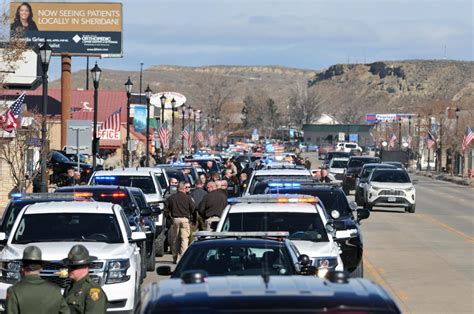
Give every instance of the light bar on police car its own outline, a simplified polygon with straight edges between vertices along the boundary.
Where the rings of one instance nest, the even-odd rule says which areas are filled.
[[[221,232],[203,231],[199,231],[194,233],[193,232],[193,236],[198,237],[282,237],[286,238],[289,237],[289,232],[285,231],[278,231],[256,232]]]
[[[237,198],[229,198],[227,203],[287,203],[315,203],[320,202],[318,198],[313,196],[300,194],[278,194],[276,195],[253,195]]]
[[[69,198],[73,199],[75,195],[72,193],[12,193],[11,196],[14,199],[53,199],[51,200],[58,199],[64,199]]]

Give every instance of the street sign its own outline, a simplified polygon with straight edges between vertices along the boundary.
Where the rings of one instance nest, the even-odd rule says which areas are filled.
[[[338,141],[345,141],[345,133],[343,132],[339,132],[338,135]]]
[[[358,134],[349,134],[349,140],[350,142],[354,142],[357,143],[358,141]]]
[[[93,125],[92,121],[82,120],[68,120],[67,127],[66,149],[66,153],[71,154],[77,154],[77,145],[81,154],[92,154],[92,133]]]

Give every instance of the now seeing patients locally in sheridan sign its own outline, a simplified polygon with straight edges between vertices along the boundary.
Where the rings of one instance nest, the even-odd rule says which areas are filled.
[[[11,36],[18,36],[26,38],[28,42],[41,43],[47,39],[55,54],[67,53],[71,55],[96,55],[112,57],[122,57],[122,3],[63,2],[59,3],[47,2],[10,2],[10,20]]]

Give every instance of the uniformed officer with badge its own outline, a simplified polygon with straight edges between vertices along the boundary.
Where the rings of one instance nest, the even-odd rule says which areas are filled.
[[[71,248],[67,258],[63,260],[68,267],[69,273],[69,277],[72,281],[72,285],[64,291],[64,297],[69,308],[72,314],[77,313],[77,314],[82,313],[92,314],[99,313],[105,313],[107,306],[107,297],[99,285],[90,278],[89,273],[89,264],[97,257],[90,256],[87,248],[82,245],[76,245]]]
[[[24,249],[23,254],[21,270],[23,278],[18,282],[7,289],[6,304],[6,313],[9,314],[35,314],[66,313],[70,313],[67,305],[61,294],[60,288],[44,280],[40,276],[43,262],[41,250],[35,246],[29,246]]]

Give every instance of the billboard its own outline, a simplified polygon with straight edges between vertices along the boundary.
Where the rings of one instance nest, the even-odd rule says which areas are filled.
[[[24,37],[30,43],[42,43],[46,38],[52,48],[54,54],[87,55],[99,55],[105,57],[122,57],[122,3],[55,2],[10,2],[10,35]]]

